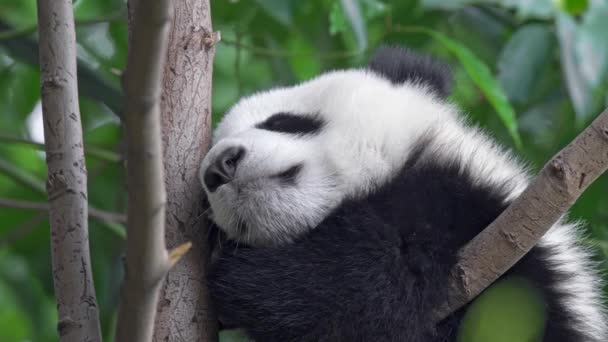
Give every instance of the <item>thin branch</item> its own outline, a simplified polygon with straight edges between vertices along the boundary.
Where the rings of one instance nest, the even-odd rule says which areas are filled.
[[[562,150],[547,163],[536,178],[520,196],[491,224],[460,251],[460,261],[452,271],[448,300],[445,305],[437,310],[438,321],[443,319],[472,300],[524,256],[541,238],[569,209],[588,186],[608,168],[608,110],[606,110],[571,143]]]
[[[106,150],[105,149],[93,146],[85,147],[85,154],[99,159],[104,160],[111,162],[118,162],[122,159],[120,155],[114,152]],[[26,145],[38,150],[44,150],[45,146],[44,144],[32,141],[27,139],[16,137],[2,133],[0,133],[0,142],[4,143],[21,144]]]
[[[157,301],[162,281],[171,266],[164,236],[166,194],[165,190],[162,154],[160,104],[161,84],[163,68],[167,52],[167,41],[172,8],[170,0],[140,0],[131,4],[134,8],[129,51],[126,72],[124,79],[124,88],[127,99],[124,118],[127,148],[128,216],[126,251],[126,269],[119,310],[116,337],[117,342],[147,342],[152,340]]]
[[[36,192],[45,195],[47,194],[45,184],[41,180],[34,176],[30,173],[22,169],[3,159],[0,159],[0,173],[3,173],[17,182],[31,189]]]
[[[27,171],[12,164],[6,160],[0,159],[0,172],[11,178],[15,181],[42,195],[47,196],[45,184],[38,178]],[[123,239],[126,237],[124,226],[116,222],[107,220],[101,220],[102,225],[110,231]],[[89,205],[89,210],[95,211],[100,210]]]
[[[37,202],[4,198],[0,197],[0,207],[12,208],[21,209],[28,209],[42,211],[49,211],[50,207],[49,203],[43,202]],[[89,206],[88,212],[90,217],[103,221],[123,224],[126,223],[126,215],[107,211]]]
[[[41,92],[48,172],[47,187],[50,209],[51,243],[53,274],[59,321],[57,327],[61,342],[101,341],[101,329],[89,254],[87,186],[87,181],[79,106],[77,79],[76,38],[74,24],[72,1],[38,0],[39,46]]]
[[[309,56],[318,58],[323,60],[344,59],[352,58],[363,55],[366,51],[333,51],[319,54],[311,52],[312,53],[300,53],[283,50],[261,47],[242,43],[239,38],[235,41],[223,37],[219,43],[250,51],[252,53],[259,56],[272,57],[294,57]]]

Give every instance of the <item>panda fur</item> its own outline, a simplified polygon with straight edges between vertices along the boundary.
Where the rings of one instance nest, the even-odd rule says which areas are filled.
[[[451,80],[447,67],[431,59],[394,46],[380,49],[366,68],[330,72],[298,85],[261,92],[240,100],[225,116],[214,132],[213,146],[201,165],[200,176],[211,207],[211,218],[227,237],[209,275],[209,289],[223,324],[244,329],[255,341],[393,341],[424,342],[455,341],[462,309],[436,326],[432,319],[432,310],[445,300],[449,270],[457,261],[457,251],[489,224],[527,187],[529,177],[524,167],[480,129],[469,124],[446,98]],[[600,342],[608,339],[601,294],[602,287],[589,252],[579,244],[579,225],[561,221],[554,225],[542,239],[507,275],[522,275],[542,291],[548,312],[544,342]]]

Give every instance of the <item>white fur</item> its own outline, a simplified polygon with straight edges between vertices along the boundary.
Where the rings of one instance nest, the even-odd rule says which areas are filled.
[[[258,93],[242,100],[228,112],[214,133],[214,145],[201,165],[201,176],[218,153],[231,146],[243,146],[248,151],[237,167],[235,180],[208,194],[215,221],[231,238],[255,245],[284,244],[317,224],[345,198],[364,196],[376,187],[385,183],[404,165],[415,142],[425,134],[433,134],[432,144],[425,150],[424,157],[458,163],[478,184],[487,184],[504,190],[505,202],[518,196],[528,184],[528,176],[521,164],[478,129],[465,123],[455,107],[436,97],[422,86],[414,84],[395,85],[364,69],[328,73],[296,86]],[[557,270],[575,274],[569,282],[564,282],[558,286],[567,295],[566,304],[577,318],[574,324],[589,335],[588,341],[604,341],[608,339],[599,291],[601,285],[589,262],[589,254],[576,243],[579,238],[575,225],[558,223],[542,239],[540,244],[555,251],[547,261]],[[280,112],[320,116],[326,123],[319,134],[299,136],[256,129],[255,125]],[[270,177],[300,162],[304,165],[295,187],[287,186]],[[243,230],[241,222],[250,228]]]
[[[214,133],[214,145],[201,165],[201,176],[218,153],[230,146],[243,146],[247,151],[236,170],[236,180],[220,187],[213,193],[208,193],[214,219],[232,238],[252,244],[262,245],[288,242],[302,232],[316,225],[345,198],[353,196],[364,196],[372,189],[386,182],[404,163],[415,140],[437,121],[455,120],[453,108],[442,103],[421,86],[394,86],[381,77],[363,70],[351,70],[329,73],[294,87],[276,89],[256,94],[240,101],[226,115]],[[320,116],[326,122],[320,133],[301,137],[258,129],[254,126],[278,112]],[[298,187],[285,187],[278,181],[269,177],[301,162],[304,166],[298,178]],[[242,228],[243,221],[248,226],[255,226],[255,230]]]

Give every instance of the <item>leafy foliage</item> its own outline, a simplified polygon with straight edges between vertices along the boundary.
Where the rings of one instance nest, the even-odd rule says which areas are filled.
[[[470,305],[464,317],[459,331],[458,342],[483,342],[487,341],[502,342],[520,341],[525,342],[541,342],[543,337],[545,323],[547,318],[546,305],[541,293],[533,285],[523,278],[512,277],[501,280],[486,290]]]
[[[212,1],[214,27],[223,33],[214,64],[213,118],[215,123],[239,97],[261,89],[307,79],[325,70],[363,65],[373,49],[382,44],[401,44],[432,54],[452,65],[455,77],[455,87],[451,99],[469,113],[472,120],[489,130],[506,145],[519,148],[519,154],[536,169],[588,124],[606,104],[608,97],[608,27],[608,2],[591,0],[450,0],[254,0]],[[126,203],[123,165],[111,156],[122,153],[121,130],[116,114],[120,109],[120,74],[125,66],[127,49],[126,5],[124,0],[76,0],[74,4],[77,29],[81,102],[86,148],[103,152],[87,154],[91,206],[109,211],[124,212]],[[18,139],[41,141],[41,132],[36,36],[36,2],[32,0],[0,0],[0,193],[0,198],[44,202],[47,197],[41,189],[46,176],[45,156],[31,144],[16,143]],[[0,341],[52,341],[56,339],[54,305],[47,216],[43,212],[1,207],[0,215]],[[124,229],[120,224],[90,219],[92,258],[104,333],[107,339],[112,335],[122,269],[121,263]],[[605,175],[591,187],[575,206],[571,216],[588,221],[590,236],[587,242],[597,248],[599,261],[608,258],[608,180]],[[235,340],[235,334],[225,334],[221,340]]]

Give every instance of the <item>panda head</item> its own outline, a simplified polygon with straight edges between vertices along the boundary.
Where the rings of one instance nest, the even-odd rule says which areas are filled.
[[[387,47],[378,51],[367,68],[330,72],[298,85],[261,92],[241,100],[228,111],[214,132],[212,148],[204,159],[200,169],[200,178],[210,203],[212,220],[232,239],[250,245],[276,245],[290,242],[304,232],[315,227],[345,199],[365,196],[379,186],[385,183],[402,168],[415,141],[436,122],[452,118],[455,110],[442,100],[448,92],[449,74],[445,67],[429,59],[399,48]]]

